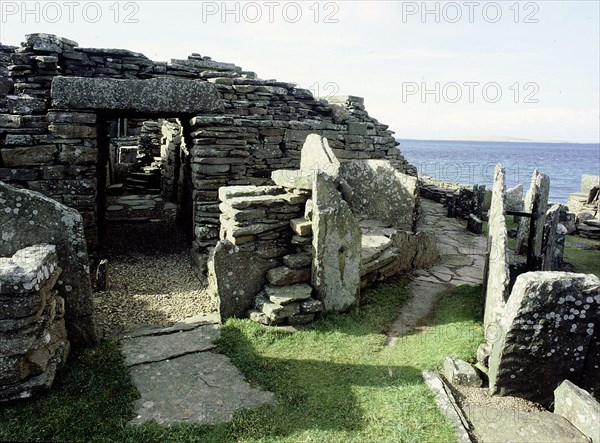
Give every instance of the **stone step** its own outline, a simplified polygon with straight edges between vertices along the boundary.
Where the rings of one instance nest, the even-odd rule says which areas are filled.
[[[394,247],[390,247],[375,259],[367,263],[361,264],[361,277],[378,270],[388,265],[392,262],[398,257],[399,253],[399,249]]]
[[[293,254],[287,255],[283,257],[283,263],[290,268],[297,269],[304,268],[310,266],[312,262],[312,257],[308,254],[299,253],[297,254]]]
[[[303,237],[307,237],[312,235],[312,222],[303,218],[298,218],[290,220],[290,225],[293,231],[298,235]]]
[[[272,303],[282,305],[298,301],[310,299],[313,288],[307,284],[296,284],[298,285],[282,286],[273,286],[269,285],[265,286],[265,293],[266,295]]]
[[[598,219],[588,219],[583,222],[585,225],[590,226],[596,228],[600,228],[600,220]]]
[[[594,239],[600,239],[600,228],[592,226],[590,226],[586,224],[579,224],[577,225],[576,226],[577,230],[580,236],[587,238]]]
[[[284,266],[271,269],[267,272],[267,279],[271,285],[278,286],[282,286],[293,285],[298,283],[302,283],[310,281],[311,273],[310,268],[294,269]]]
[[[387,249],[392,246],[393,243],[391,239],[385,236],[381,235],[363,235],[362,240],[361,258],[361,262],[364,264],[368,263],[376,259]]]

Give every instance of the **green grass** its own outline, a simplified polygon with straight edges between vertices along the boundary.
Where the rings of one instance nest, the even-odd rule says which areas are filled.
[[[600,241],[568,235],[566,239],[563,260],[572,265],[574,272],[583,273],[589,273],[594,274],[600,278],[600,250],[582,249],[580,245],[591,246],[596,246],[600,245]]]
[[[582,249],[581,246],[596,246],[600,245],[600,241],[589,239],[577,236],[569,235],[566,238],[563,258],[565,263],[572,265],[573,272],[582,273],[589,273],[594,274],[600,278],[600,250]],[[507,230],[516,229],[518,225],[511,215],[506,217]],[[510,250],[514,251],[516,247],[516,238],[508,238],[508,246]],[[487,237],[489,231],[488,222],[483,222],[482,235]]]
[[[421,333],[402,337],[391,347],[385,347],[385,332],[396,317],[400,306],[407,297],[402,284],[385,284],[364,292],[365,305],[349,313],[328,316],[295,332],[282,329],[265,327],[247,320],[229,319],[223,327],[218,346],[243,372],[252,384],[274,392],[277,403],[237,413],[231,423],[213,426],[189,425],[160,426],[153,422],[135,428],[124,425],[133,415],[132,403],[135,394],[115,343],[107,342],[72,359],[60,374],[52,391],[36,399],[0,407],[0,440],[113,441],[160,442],[164,441],[325,442],[450,442],[455,440],[453,429],[437,409],[432,395],[422,382],[421,371],[426,368],[439,368],[447,355],[473,361],[475,348],[483,339],[479,318],[482,287],[461,286],[443,295],[429,329]]]

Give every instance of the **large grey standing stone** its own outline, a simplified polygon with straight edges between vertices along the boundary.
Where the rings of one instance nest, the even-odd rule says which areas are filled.
[[[550,180],[547,175],[536,170],[532,175],[531,184],[526,196],[524,203],[524,212],[539,214],[538,218],[533,221],[535,232],[533,242],[533,250],[536,257],[540,255],[542,250],[542,245],[543,233],[548,203]],[[528,247],[528,240],[530,232],[530,224],[532,219],[521,216],[517,232],[517,241],[516,252],[521,255],[526,255]]]
[[[93,306],[89,268],[89,261],[83,227],[83,221],[79,212],[36,192],[15,188],[0,181],[0,256],[11,256],[24,247],[43,243],[56,245],[59,266],[62,270],[62,275],[56,286],[60,296],[65,300],[65,318],[69,339],[75,346],[89,345],[96,342],[93,317]]]
[[[413,230],[418,211],[418,187],[417,178],[398,171],[389,160],[355,160],[342,164],[341,169],[341,177],[347,185],[343,189],[344,198],[349,204],[354,213],[364,217],[378,220],[403,230],[409,231]]]
[[[312,285],[323,302],[326,311],[344,311],[358,302],[360,288],[361,244],[361,230],[348,205],[342,198],[335,185],[333,179],[324,173],[317,173],[313,188],[313,244]]]
[[[208,278],[209,290],[218,303],[221,318],[234,317],[244,317],[247,310],[252,307],[255,295],[262,290],[267,282],[266,275],[268,270],[278,266],[279,262],[274,259],[261,258],[254,252],[243,251],[228,240],[221,240],[211,252],[208,261]]]
[[[256,406],[273,401],[273,394],[250,387],[236,367],[232,365],[228,357],[210,352],[198,352],[154,363],[136,365],[130,369],[131,378],[141,395],[135,405],[137,414],[130,424],[141,424],[150,420],[156,420],[159,424],[188,423],[214,424],[230,421],[237,410]]]
[[[88,78],[80,77],[64,77],[58,76],[53,79],[51,89],[52,103],[54,108],[63,109],[80,109],[113,110],[158,113],[172,113],[185,114],[212,112],[224,109],[214,84],[203,81],[179,79],[166,77],[143,80],[133,79]]]
[[[562,416],[568,420],[584,434],[592,440],[592,443],[600,443],[600,404],[591,394],[575,385],[570,380],[565,380],[554,392],[554,413]]]
[[[333,151],[330,147],[327,139],[318,134],[308,134],[301,151],[301,162],[300,169],[303,173],[310,171],[314,173],[323,172],[336,180],[339,175],[340,163]]]
[[[518,276],[500,322],[500,335],[493,345],[489,361],[489,385],[491,394],[512,395],[547,404],[551,402],[554,389],[565,379],[578,380],[582,375],[600,311],[600,279],[593,274],[577,274],[561,272],[530,272]]]
[[[508,239],[505,216],[505,170],[503,165],[497,164],[495,168],[491,205],[489,212],[489,225],[488,244],[489,252],[484,315],[484,327],[486,331],[486,339],[489,334],[493,337],[497,334],[493,332],[497,327],[499,318],[502,314],[508,294],[509,282],[508,249]]]

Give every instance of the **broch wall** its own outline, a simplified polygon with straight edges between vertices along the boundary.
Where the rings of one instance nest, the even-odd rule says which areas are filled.
[[[0,77],[5,71],[14,87],[0,95],[0,180],[43,193],[81,212],[90,254],[95,256],[101,232],[103,192],[99,186],[105,179],[102,165],[106,157],[106,122],[117,117],[141,118],[151,116],[180,118],[189,155],[187,166],[189,189],[183,189],[186,204],[180,204],[180,211],[193,211],[181,217],[193,220],[194,248],[203,273],[208,249],[217,242],[219,233],[218,189],[222,186],[251,185],[270,185],[272,170],[298,168],[302,144],[309,133],[318,133],[328,138],[333,151],[342,162],[355,159],[393,159],[402,170],[415,173],[398,152],[393,134],[387,126],[368,116],[361,98],[351,96],[332,98],[333,104],[314,98],[311,93],[290,83],[259,79],[256,74],[229,63],[220,63],[194,53],[183,61],[155,62],[140,54],[125,50],[80,48],[73,41],[46,34],[27,35],[20,48],[2,47]]]

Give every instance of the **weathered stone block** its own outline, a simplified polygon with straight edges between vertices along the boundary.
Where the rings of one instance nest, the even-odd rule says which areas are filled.
[[[4,114],[0,114],[0,128],[21,128],[23,121],[23,117],[19,115]]]
[[[313,288],[307,284],[293,284],[289,286],[271,286],[269,285],[265,286],[265,293],[266,295],[272,303],[283,305],[298,301],[310,299]]]
[[[103,78],[63,77],[56,77],[52,82],[51,94],[53,107],[64,109],[80,109],[113,110],[158,113],[201,113],[222,110],[223,105],[218,97],[217,89],[210,83],[201,81],[177,79],[166,77],[143,80],[127,80]]]
[[[570,380],[564,380],[554,392],[554,413],[563,416],[585,435],[594,443],[600,442],[600,404],[591,394],[575,385]]]
[[[88,126],[72,124],[50,124],[48,127],[49,131],[55,136],[61,138],[65,138],[69,139],[76,138],[95,138],[97,135],[95,126]]]
[[[266,275],[268,270],[279,265],[277,260],[261,258],[254,253],[243,251],[227,240],[220,240],[210,254],[208,261],[208,271],[209,287],[213,297],[217,300],[220,314],[222,318],[233,317],[243,317],[248,309],[252,307],[255,295],[262,290],[266,283]]]
[[[267,274],[267,279],[271,285],[280,286],[292,285],[305,282],[310,281],[310,268],[300,269],[293,269],[285,266],[281,266],[269,270]]]
[[[488,246],[489,250],[488,269],[484,315],[484,326],[487,338],[489,328],[497,328],[499,319],[503,312],[506,301],[508,297],[509,278],[508,255],[508,239],[505,216],[505,171],[503,165],[497,164],[495,168],[491,205],[489,213],[489,223]]]
[[[300,313],[299,303],[290,303],[285,305],[281,305],[273,303],[265,303],[262,307],[262,312],[273,322],[280,322],[289,317]]]
[[[543,231],[545,222],[550,184],[550,180],[548,176],[536,170],[532,173],[531,184],[524,202],[524,212],[538,214],[538,218],[533,220],[527,217],[521,217],[517,232],[517,241],[516,252],[524,256],[528,250],[528,241],[530,233],[530,223],[534,223],[533,253],[536,257],[541,254],[543,237]]]
[[[360,287],[361,245],[361,230],[348,205],[341,197],[333,181],[324,173],[318,173],[313,188],[313,257],[312,284],[323,303],[327,311],[342,311],[346,310],[358,302]]]
[[[403,230],[412,231],[415,223],[418,209],[418,186],[416,177],[409,176],[397,170],[388,160],[366,160],[364,161],[353,161],[345,163],[341,166],[341,177],[347,185],[342,187],[344,198],[349,204],[353,212],[357,215],[378,220]]]
[[[297,253],[299,254],[293,254],[287,255],[283,257],[283,263],[290,268],[297,269],[304,268],[310,266],[312,261],[312,257],[308,254]]]
[[[66,323],[71,341],[78,345],[95,343],[95,335],[92,314],[93,309],[87,250],[84,234],[82,216],[75,210],[67,207],[41,194],[27,190],[18,189],[0,182],[0,199],[3,203],[4,210],[0,210],[0,224],[2,228],[2,238],[0,242],[0,255],[9,256],[26,246],[43,243],[55,244],[59,259],[58,264],[64,270],[57,287],[60,295],[66,300]]]
[[[54,162],[54,157],[57,153],[58,149],[56,145],[41,145],[37,146],[9,148],[5,148],[0,151],[0,155],[5,167],[37,166]]]
[[[317,313],[322,312],[324,308],[323,303],[319,300],[311,299],[307,299],[309,300],[301,301],[300,304],[300,308],[302,313]]]
[[[462,360],[450,357],[446,357],[444,361],[444,375],[448,381],[452,384],[473,387],[481,387],[482,381],[476,370],[468,363]]]
[[[554,390],[563,380],[580,377],[584,370],[589,347],[597,325],[597,319],[600,314],[600,278],[590,274],[574,274],[562,272],[531,272],[520,275],[517,279],[496,330],[498,339],[494,341],[489,362],[489,374],[490,392],[494,394],[518,396],[549,405]]]
[[[290,220],[290,225],[292,229],[297,235],[302,236],[308,236],[312,235],[312,225],[311,221],[304,218],[298,218]]]
[[[303,173],[313,172],[313,174],[321,171],[333,178],[337,179],[339,175],[340,163],[333,151],[330,147],[327,139],[317,134],[311,134],[307,136],[301,151],[301,163],[300,168]]]
[[[312,190],[313,174],[311,171],[293,170],[276,170],[271,173],[271,177],[275,184],[282,187],[294,189],[299,189]]]

